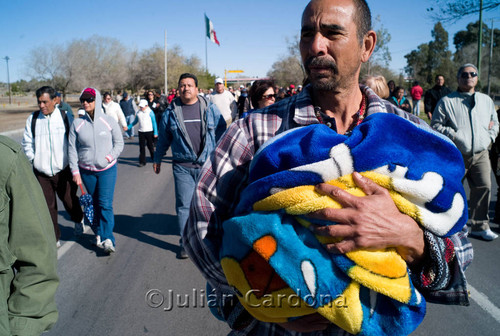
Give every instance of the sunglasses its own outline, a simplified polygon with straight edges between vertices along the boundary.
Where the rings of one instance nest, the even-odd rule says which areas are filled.
[[[81,103],[88,102],[86,103],[91,103],[95,101],[95,98],[89,97],[91,98],[81,98],[80,101]]]
[[[466,79],[469,78],[469,74],[470,76],[470,77],[474,78],[478,76],[479,75],[475,72],[462,72],[460,76],[462,79]]]
[[[263,95],[262,97],[263,99],[267,99],[268,100],[272,98],[276,98],[276,94],[270,94],[268,95]]]

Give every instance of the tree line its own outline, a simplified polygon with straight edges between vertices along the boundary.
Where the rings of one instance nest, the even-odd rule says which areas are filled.
[[[164,72],[165,68],[164,57],[164,48],[157,45],[142,51],[128,49],[118,39],[96,35],[86,39],[76,39],[64,44],[45,45],[30,50],[27,60],[27,73],[33,80],[17,82],[23,92],[35,89],[31,86],[43,83],[51,85],[64,94],[71,92],[79,92],[83,87],[94,86],[104,90],[128,90],[132,92],[138,92],[144,89],[154,89],[160,92],[164,87]],[[168,88],[177,87],[177,82],[180,75],[186,72],[197,73],[200,87],[211,87],[216,76],[207,73],[200,60],[196,55],[186,56],[179,45],[170,48],[167,52]]]

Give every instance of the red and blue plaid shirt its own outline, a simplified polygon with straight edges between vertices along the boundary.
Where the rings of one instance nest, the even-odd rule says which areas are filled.
[[[222,235],[222,223],[230,218],[238,202],[241,191],[246,187],[250,162],[262,144],[277,134],[292,128],[319,123],[314,111],[314,107],[310,93],[311,88],[307,85],[301,93],[252,113],[246,119],[240,119],[231,125],[221,139],[211,156],[202,169],[191,206],[190,216],[183,235],[184,245],[192,260],[200,270],[212,289],[210,306],[213,313],[222,320],[226,321],[233,330],[233,335],[302,335],[284,329],[276,324],[262,322],[253,318],[238,301],[233,290],[228,284],[219,261],[219,251]],[[420,272],[411,274],[415,286],[430,302],[469,305],[464,270],[471,263],[473,255],[472,247],[465,232],[460,232],[447,239],[439,238],[427,231],[424,235],[429,256],[429,261]],[[368,104],[365,116],[375,113],[393,113],[422,126],[431,129],[424,121],[395,107],[390,103],[380,98],[368,87],[360,85],[362,92],[366,95]],[[327,330],[309,335],[349,335],[344,331],[333,324]]]

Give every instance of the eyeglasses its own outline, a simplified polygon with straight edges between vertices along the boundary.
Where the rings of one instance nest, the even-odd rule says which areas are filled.
[[[95,101],[95,98],[91,97],[89,98],[81,98],[80,101],[83,105],[84,102],[90,103],[89,104]]]
[[[470,77],[474,78],[478,76],[479,75],[475,72],[462,72],[460,76],[462,79],[466,79],[469,78],[469,74],[470,76]]]
[[[270,100],[268,99],[274,98],[274,99],[276,98],[276,94],[270,94],[268,95],[264,95],[263,94],[262,99],[265,99]]]

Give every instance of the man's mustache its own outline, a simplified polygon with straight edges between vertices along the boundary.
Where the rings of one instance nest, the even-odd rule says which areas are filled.
[[[317,57],[309,57],[305,62],[305,68],[309,70],[309,67],[321,67],[330,68],[335,72],[333,73],[338,73],[338,70],[336,64],[331,60],[327,58]]]

